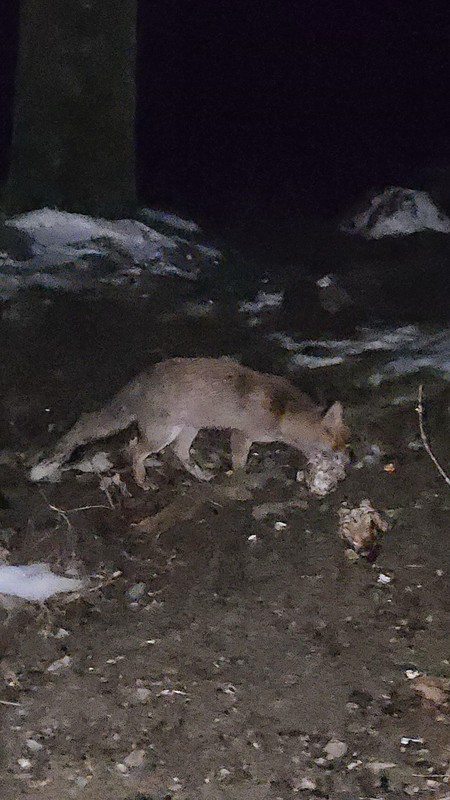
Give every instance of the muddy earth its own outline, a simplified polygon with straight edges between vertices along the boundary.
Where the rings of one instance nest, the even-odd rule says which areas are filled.
[[[4,601],[0,621],[1,800],[79,800],[277,800],[446,798],[450,796],[450,721],[446,679],[450,676],[449,617],[449,532],[450,490],[421,446],[416,408],[419,382],[425,382],[427,432],[440,462],[450,468],[449,385],[431,372],[376,385],[366,380],[368,366],[357,361],[321,370],[299,369],[290,377],[325,404],[341,398],[354,434],[355,460],[339,489],[323,498],[312,496],[296,478],[299,456],[280,446],[254,447],[243,484],[219,499],[198,487],[166,453],[148,465],[153,489],[146,493],[134,486],[120,436],[87,450],[108,452],[119,485],[106,487],[100,475],[67,470],[59,484],[31,484],[26,477],[29,463],[53,444],[82,411],[93,410],[144,366],[172,355],[235,355],[252,367],[286,374],[288,353],[269,337],[271,322],[252,325],[227,298],[210,307],[193,307],[196,287],[162,279],[148,296],[130,292],[97,299],[38,291],[22,294],[4,306],[1,323],[0,516],[2,558],[15,565],[47,560],[57,572],[87,577],[88,589],[80,595],[55,597],[43,605]],[[338,535],[338,510],[344,500],[353,508],[366,498],[391,522],[375,562],[354,558]],[[208,433],[196,440],[197,460],[218,474],[215,485],[226,486],[229,455],[226,436]],[[174,511],[163,531],[146,530],[137,523],[170,507]],[[177,503],[183,496],[189,513],[179,513]]]

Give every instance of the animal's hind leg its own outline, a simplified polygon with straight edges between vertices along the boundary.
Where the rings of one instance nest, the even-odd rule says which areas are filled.
[[[141,439],[131,445],[129,451],[132,457],[132,470],[134,479],[137,485],[147,491],[150,487],[147,485],[146,480],[145,459],[153,452],[147,441],[145,439]]]
[[[148,428],[143,436],[131,447],[132,461],[132,469],[134,478],[138,486],[146,490],[150,487],[146,483],[145,459],[150,455],[159,452],[172,442],[179,432],[181,428],[177,427],[175,428]]]

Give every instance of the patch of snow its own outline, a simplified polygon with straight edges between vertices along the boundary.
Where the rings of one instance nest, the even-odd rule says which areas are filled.
[[[208,245],[198,244],[197,248],[205,257],[213,260],[214,261],[220,261],[222,258],[222,253],[218,249]]]
[[[97,289],[103,285],[138,285],[149,276],[175,276],[195,281],[201,269],[218,263],[222,256],[218,250],[183,239],[178,235],[163,235],[140,221],[127,219],[113,221],[44,208],[7,220],[4,224],[21,231],[29,237],[29,250],[32,256],[18,262],[0,253],[0,298],[9,299],[22,288],[32,285],[52,289],[79,291],[83,289]],[[186,225],[196,225],[185,220]]]
[[[362,329],[358,338],[339,340],[305,340],[297,342],[291,337],[283,333],[271,334],[270,338],[279,342],[282,347],[292,353],[291,362],[295,367],[305,367],[311,369],[328,367],[344,363],[348,360],[374,353],[389,354],[370,377],[368,382],[374,385],[380,385],[383,381],[406,375],[415,373],[425,368],[431,369],[440,374],[445,378],[450,377],[450,329],[440,329],[436,332],[424,332],[412,325],[386,330]]]
[[[161,248],[175,249],[176,245],[171,238],[160,234],[139,221],[127,219],[113,221],[46,208],[26,213],[7,221],[5,225],[16,228],[31,236],[35,263],[66,263],[82,255],[101,254],[105,252],[105,248],[101,244],[93,249],[93,242],[105,240],[116,246],[126,256],[132,259],[134,263],[144,263],[155,260],[160,256]]]
[[[193,221],[182,218],[175,214],[153,209],[143,208],[141,212],[142,214],[148,222],[161,223],[171,227],[175,229],[191,233],[201,233],[201,228]]]
[[[279,308],[283,302],[284,292],[270,293],[259,291],[254,301],[247,301],[239,303],[239,310],[244,313],[256,314],[265,309],[272,308]]]
[[[441,211],[437,207],[426,192],[417,190],[398,187],[388,187],[381,193],[376,195],[371,199],[369,208],[362,211],[349,220],[343,222],[340,227],[343,232],[361,235],[369,239],[378,239],[389,236],[407,235],[426,230],[432,230],[443,233],[450,233],[450,219]]]
[[[65,469],[75,469],[78,471],[85,473],[92,473],[99,474],[110,471],[113,466],[106,452],[97,452],[92,457],[84,459],[70,466],[62,468]]]
[[[316,284],[318,287],[323,289],[331,287],[334,283],[333,276],[331,275],[326,275],[316,281]]]
[[[43,602],[52,596],[61,593],[77,591],[83,587],[83,581],[56,575],[50,569],[49,564],[37,563],[29,565],[21,566],[0,565],[0,593],[21,598],[34,602]]]
[[[59,461],[45,460],[35,465],[31,470],[29,477],[32,482],[39,482],[43,480],[46,480],[52,483],[57,482],[61,479],[61,464]]]
[[[343,356],[331,356],[327,357],[319,356],[314,356],[300,353],[293,358],[293,362],[296,366],[300,366],[312,369],[316,369],[325,367],[334,366],[344,363],[345,360]]]

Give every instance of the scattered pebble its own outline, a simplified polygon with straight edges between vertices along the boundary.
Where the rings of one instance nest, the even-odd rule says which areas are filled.
[[[331,739],[324,748],[326,755],[327,760],[333,760],[342,758],[346,753],[348,749],[347,744],[339,740]]]
[[[127,768],[137,768],[142,766],[145,760],[146,755],[146,751],[142,749],[138,749],[131,751],[129,755],[124,759],[124,763]]]
[[[52,673],[61,671],[69,668],[72,666],[73,660],[70,656],[67,655],[57,660],[48,666],[47,671]]]
[[[394,762],[372,761],[374,762],[367,762],[365,766],[372,772],[375,773],[381,772],[390,769],[394,768],[398,765]]]
[[[133,601],[136,601],[142,598],[145,593],[146,587],[146,583],[140,582],[135,584],[128,589],[127,594],[128,598]]]
[[[30,770],[32,766],[32,764],[30,760],[26,758],[22,757],[23,758],[19,758],[17,764],[18,762],[19,767],[24,770]]]
[[[106,452],[98,452],[90,458],[86,458],[72,465],[70,468],[81,472],[99,474],[109,471],[113,467],[111,460]]]
[[[362,761],[358,759],[358,760],[348,763],[347,768],[348,771],[352,771],[358,768],[362,763]]]
[[[146,704],[148,701],[151,696],[151,690],[145,687],[139,687],[136,691],[136,695],[139,702]]]
[[[35,740],[36,739],[28,738],[30,739],[26,739],[25,743],[27,747],[30,751],[34,753],[38,752],[43,749],[43,745],[42,743]]]
[[[275,530],[279,532],[285,530],[287,527],[287,523],[286,523],[282,521],[276,521],[274,525]]]
[[[411,737],[405,736],[400,738],[400,744],[403,746],[408,746],[412,744],[422,744],[424,743],[424,739],[420,737]]]
[[[418,675],[414,677],[413,688],[424,700],[429,701],[438,706],[446,704],[450,698],[450,678],[435,676]]]
[[[66,638],[70,636],[70,632],[66,629],[62,628],[59,628],[55,634],[55,638],[58,639],[62,639]]]
[[[317,787],[317,785],[315,781],[307,777],[303,777],[295,786],[295,790],[302,791],[308,790],[315,791]]]
[[[391,583],[392,581],[392,577],[383,573],[379,573],[377,580],[377,583],[383,585],[387,585]]]

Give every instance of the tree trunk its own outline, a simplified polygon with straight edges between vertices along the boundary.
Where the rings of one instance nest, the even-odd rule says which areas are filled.
[[[10,172],[5,195],[6,210],[16,212],[47,206],[78,212],[114,217],[127,213],[135,206],[135,120],[136,0],[22,0],[18,66]]]

